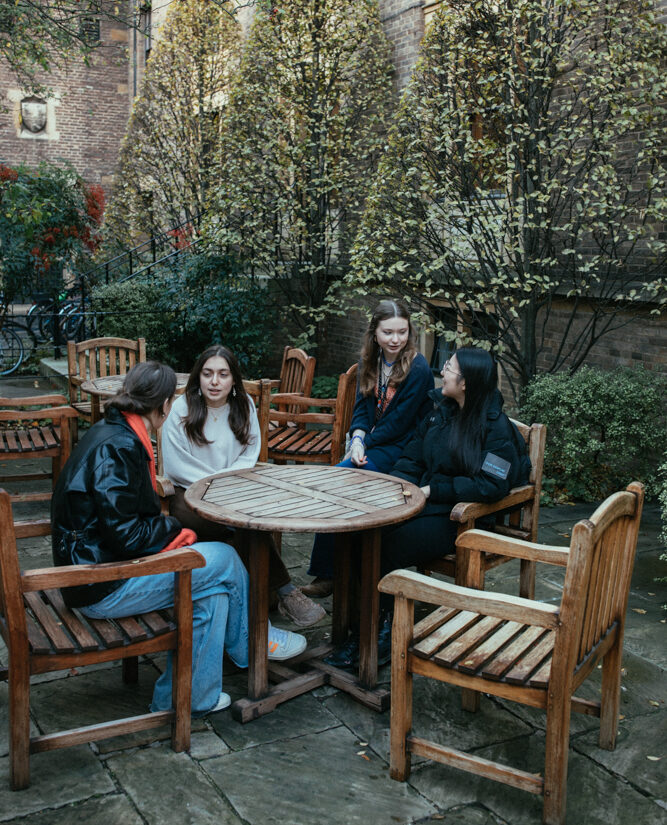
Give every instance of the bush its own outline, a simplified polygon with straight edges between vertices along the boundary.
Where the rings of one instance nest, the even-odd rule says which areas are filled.
[[[337,396],[339,377],[338,375],[323,375],[314,377],[311,394],[313,398],[334,398]]]
[[[108,314],[100,315],[99,334],[133,338],[146,337],[148,355],[183,371],[189,370],[200,352],[212,343],[223,343],[237,355],[244,374],[250,377],[260,377],[270,348],[275,316],[270,307],[267,292],[255,279],[236,274],[232,260],[218,256],[192,255],[187,257],[179,271],[163,270],[149,282],[133,280],[98,288],[93,292],[93,308]]]
[[[133,339],[144,337],[147,343],[147,354],[150,358],[174,365],[174,336],[178,337],[179,319],[177,313],[162,310],[162,297],[165,290],[161,280],[146,282],[133,279],[120,283],[114,283],[94,289],[92,296],[92,307],[97,316],[97,332],[98,336],[119,337]]]
[[[547,424],[547,436],[544,475],[554,479],[558,488],[572,497],[586,501],[598,501],[635,479],[645,481],[648,492],[656,492],[658,460],[663,451],[667,433],[664,407],[666,383],[662,376],[640,369],[620,369],[610,372],[583,366],[575,374],[563,373],[538,376],[527,387],[521,407],[523,420]]]

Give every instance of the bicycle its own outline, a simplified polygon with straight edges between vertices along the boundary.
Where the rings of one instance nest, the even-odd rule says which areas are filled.
[[[22,327],[12,320],[5,319],[0,330],[0,375],[4,376],[12,374],[20,367],[23,362],[25,354],[23,343],[21,337],[15,330]]]

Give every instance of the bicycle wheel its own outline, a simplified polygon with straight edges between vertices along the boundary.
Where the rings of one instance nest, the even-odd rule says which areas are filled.
[[[24,350],[22,341],[18,334],[12,329],[5,324],[0,331],[0,375],[8,375],[14,372],[21,365],[24,355]]]

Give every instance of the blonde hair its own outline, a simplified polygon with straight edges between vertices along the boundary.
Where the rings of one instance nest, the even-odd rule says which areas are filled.
[[[387,299],[380,302],[375,309],[364,336],[361,352],[361,363],[359,385],[361,393],[365,396],[370,396],[374,392],[378,376],[378,364],[381,353],[381,349],[376,340],[376,330],[380,323],[391,318],[402,318],[408,321],[409,336],[405,346],[394,363],[389,380],[389,385],[395,387],[401,384],[408,374],[410,370],[412,362],[417,351],[415,331],[411,321],[408,308],[404,302],[400,300]]]

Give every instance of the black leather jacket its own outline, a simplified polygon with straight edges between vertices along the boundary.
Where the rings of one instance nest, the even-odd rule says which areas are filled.
[[[111,407],[103,421],[96,423],[81,440],[60,474],[53,496],[51,509],[53,558],[55,565],[85,564],[118,561],[156,554],[182,529],[175,517],[161,515],[159,500],[152,486],[148,464],[147,452],[120,412]],[[124,583],[116,581],[63,589],[63,597],[68,605],[76,607],[94,604]]]

